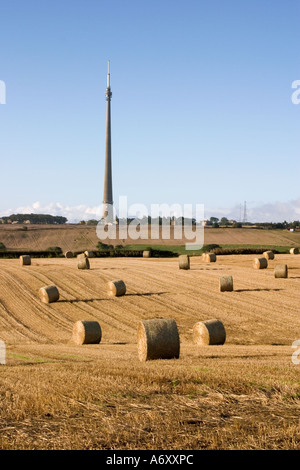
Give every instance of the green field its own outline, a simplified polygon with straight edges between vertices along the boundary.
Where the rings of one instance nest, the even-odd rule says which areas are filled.
[[[173,253],[182,254],[187,254],[193,256],[201,256],[204,250],[206,252],[206,247],[210,245],[206,245],[200,250],[186,250],[185,245],[148,245],[137,244],[135,245],[130,245],[126,246],[126,250],[133,250],[131,251],[140,250],[145,250],[150,248],[156,251],[169,251]],[[240,244],[220,244],[219,247],[226,250],[228,249],[233,250],[246,249],[261,250],[263,251],[268,250],[273,251],[280,253],[285,254],[289,253],[291,246],[282,246],[266,245]]]

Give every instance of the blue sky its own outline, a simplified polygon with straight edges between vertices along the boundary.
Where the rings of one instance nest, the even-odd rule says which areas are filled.
[[[0,105],[0,147],[1,163],[0,216],[18,211],[44,212],[67,216],[69,220],[93,218],[102,201],[104,165],[106,106],[105,98],[107,59],[111,61],[112,113],[112,142],[114,201],[126,194],[129,204],[142,203],[149,207],[153,203],[205,204],[206,216],[226,216],[239,219],[240,205],[247,201],[248,220],[292,220],[300,218],[299,149],[300,106],[292,103],[292,81],[300,80],[299,41],[300,4],[298,0],[214,0],[109,0],[12,0],[0,3],[0,79],[6,83],[6,105]]]

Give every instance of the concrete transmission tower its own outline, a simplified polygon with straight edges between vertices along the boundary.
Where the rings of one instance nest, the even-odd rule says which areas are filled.
[[[110,62],[108,62],[107,86],[105,96],[106,94],[107,107],[106,130],[106,136],[105,159],[104,186],[103,201],[103,207],[102,218],[112,217],[111,213],[113,204],[112,174],[111,141],[111,98],[112,94],[110,86]]]

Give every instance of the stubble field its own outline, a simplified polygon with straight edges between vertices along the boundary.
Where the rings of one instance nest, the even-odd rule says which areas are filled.
[[[300,338],[299,306],[300,302],[300,256],[277,255],[266,270],[255,270],[252,266],[254,255],[219,256],[216,263],[205,264],[200,257],[191,257],[191,269],[187,271],[178,270],[178,259],[90,259],[91,270],[77,270],[76,259],[32,259],[32,266],[20,267],[18,260],[0,260],[0,339],[6,342],[8,362],[0,367],[0,448],[7,449],[295,449],[300,447],[299,415],[300,407],[300,365],[292,363],[292,343]],[[180,359],[138,362],[136,332],[139,320],[171,316],[177,321],[181,342]],[[226,328],[227,338],[225,345],[200,347],[193,344],[192,328],[196,321],[219,318]],[[76,346],[70,341],[73,324],[78,320],[98,320],[102,328],[102,339],[99,345]],[[60,300],[52,304],[42,304],[38,296],[39,287],[55,283],[60,291]],[[113,279],[123,279],[127,287],[126,296],[118,298],[107,297],[106,282]],[[234,292],[220,293],[218,289],[219,277],[226,274],[234,276]],[[288,263],[289,279],[275,279],[273,271],[275,264]]]
[[[99,240],[94,226],[76,225],[69,224],[61,225],[33,225],[23,226],[18,224],[14,225],[8,224],[0,224],[0,241],[6,246],[7,250],[18,251],[35,250],[42,251],[47,249],[52,246],[57,246],[61,247],[63,251],[76,251],[95,250]],[[205,227],[204,234],[205,244],[236,245],[241,246],[248,245],[260,247],[261,246],[288,246],[292,247],[300,245],[300,231],[290,232],[287,230],[262,230],[255,228],[219,228]],[[155,240],[151,236],[151,231],[149,228],[149,239],[145,239],[139,238],[133,241],[129,238],[124,240],[118,237],[118,229],[116,232],[116,239],[101,240],[106,243],[114,245],[121,244],[125,246],[133,243],[136,245],[158,245],[165,246],[167,250],[170,245],[176,246],[183,245],[191,240],[186,240],[183,233],[182,239],[178,239],[174,238],[174,230],[172,226],[170,229],[170,237],[163,239],[161,231],[159,238]]]

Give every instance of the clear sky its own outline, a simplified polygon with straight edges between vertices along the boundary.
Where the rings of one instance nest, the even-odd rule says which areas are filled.
[[[292,103],[292,82],[300,79],[299,45],[300,41],[300,0],[8,0],[0,3],[0,79],[6,83],[6,104],[0,104],[0,149],[1,161],[0,216],[16,212],[41,212],[67,216],[69,221],[93,218],[102,201],[103,192],[106,104],[105,98],[107,59],[111,61],[112,113],[112,145],[114,200],[126,194],[129,204],[142,203],[149,207],[153,203],[204,204],[206,216],[217,215],[240,219],[240,205],[247,201],[248,221],[300,219],[300,147],[299,142],[300,106]]]

